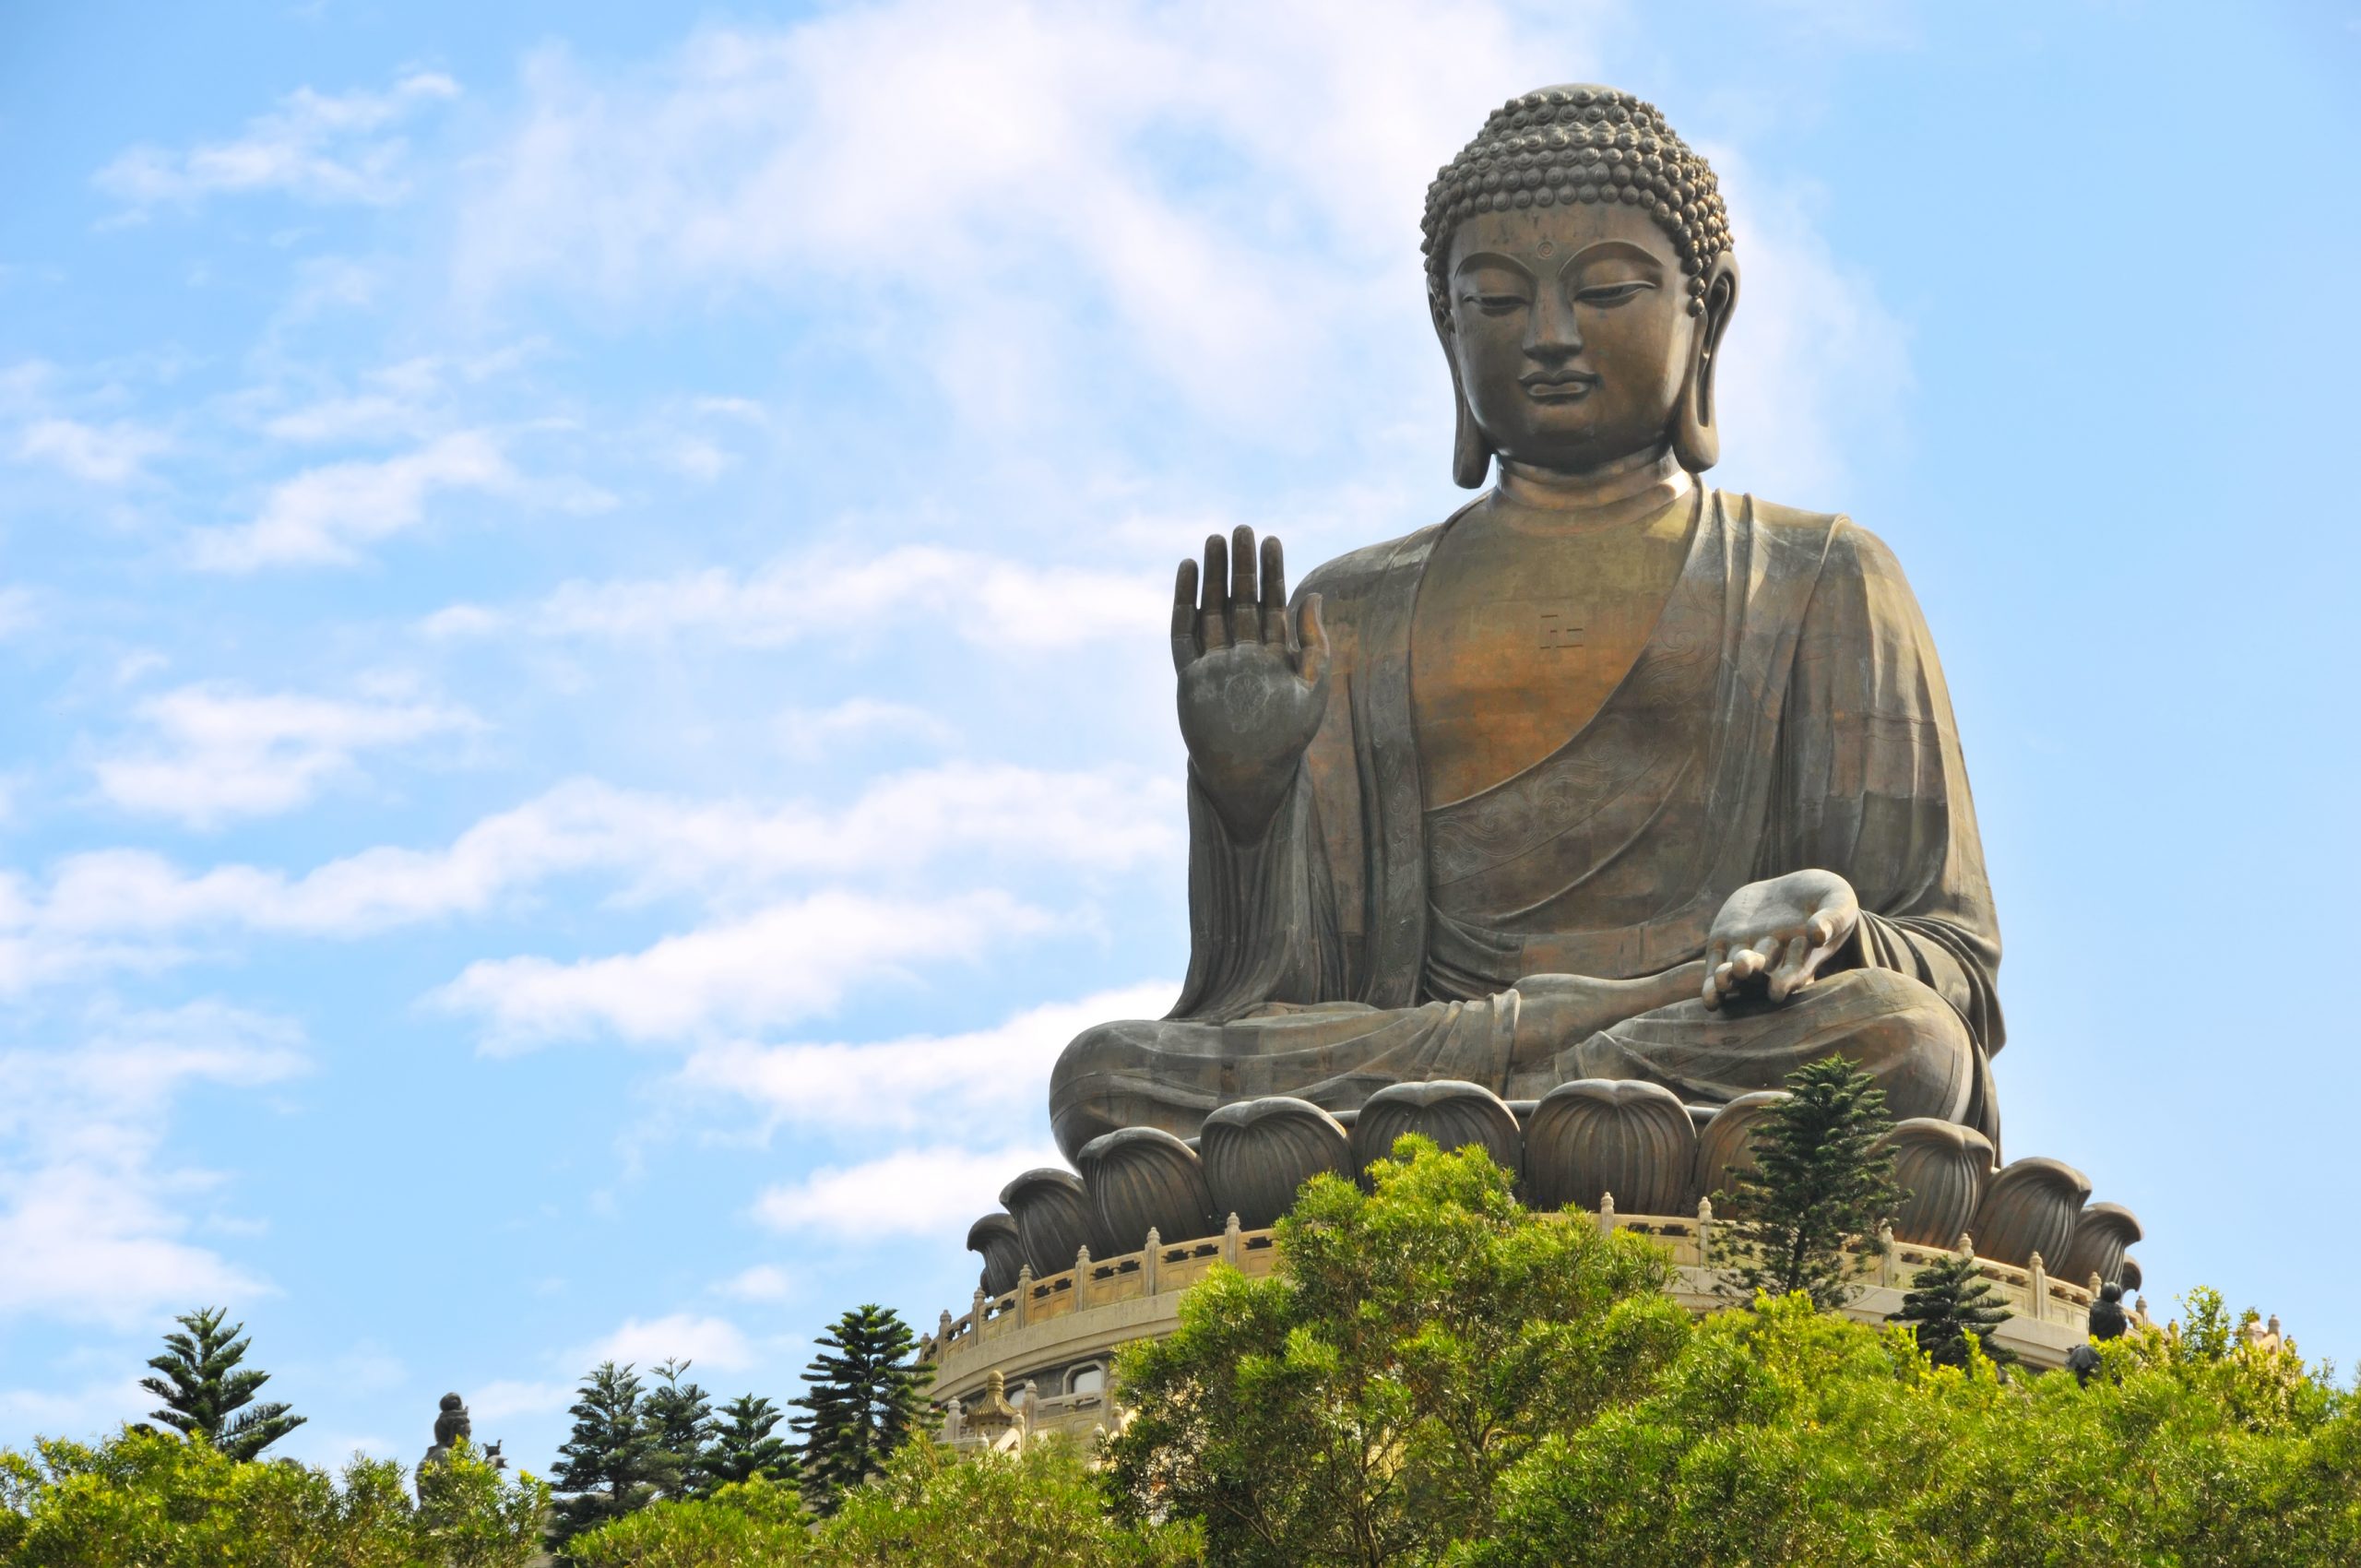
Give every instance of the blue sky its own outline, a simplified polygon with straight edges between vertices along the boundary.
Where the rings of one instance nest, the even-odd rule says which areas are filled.
[[[1172,561],[1216,526],[1276,529],[1299,568],[1449,509],[1447,386],[1422,310],[1416,232],[1424,184],[1503,97],[1558,80],[1602,79],[1648,95],[1723,171],[1746,286],[1726,370],[1724,485],[1853,515],[1898,550],[1945,655],[2000,907],[2011,1045],[1997,1065],[2011,1153],[2064,1157],[2142,1216],[2151,1301],[2204,1283],[2283,1317],[2308,1353],[2361,1362],[2342,1215],[2361,1077],[2352,1004],[2355,537],[2342,471],[2353,413],[2356,15],[2349,6],[1941,6],[1032,5],[914,0],[814,8],[309,4],[302,6],[9,6],[0,17],[0,667],[13,694],[0,758],[0,1442],[96,1431],[148,1408],[133,1383],[172,1313],[230,1303],[307,1425],[289,1452],[417,1455],[446,1388],[528,1464],[547,1465],[572,1379],[598,1358],[692,1357],[708,1387],[789,1396],[818,1325],[871,1298],[926,1324],[971,1288],[965,1224],[1049,1146],[1042,1095],[1055,1051],[1087,1022],[1163,1010],[1185,961],[1180,762],[1159,611]]]

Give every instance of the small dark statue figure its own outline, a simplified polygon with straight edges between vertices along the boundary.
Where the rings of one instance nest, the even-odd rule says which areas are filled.
[[[444,1462],[458,1440],[472,1438],[471,1420],[462,1396],[455,1392],[443,1396],[433,1430],[434,1442],[417,1466],[416,1478],[421,1485],[429,1469]],[[499,1442],[479,1450],[477,1458],[495,1470],[507,1467]]]
[[[2122,1289],[2121,1284],[2109,1282],[2102,1287],[2098,1300],[2093,1303],[2088,1321],[2089,1343],[2074,1347],[2068,1354],[2067,1365],[2076,1377],[2079,1384],[2086,1384],[2102,1361],[2094,1343],[2123,1336],[2130,1320],[2121,1305]]]

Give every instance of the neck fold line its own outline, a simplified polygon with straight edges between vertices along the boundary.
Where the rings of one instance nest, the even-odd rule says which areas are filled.
[[[1652,516],[1687,493],[1694,481],[1668,447],[1641,454],[1584,474],[1571,474],[1501,458],[1497,495],[1513,507],[1551,514],[1568,523],[1601,524]]]

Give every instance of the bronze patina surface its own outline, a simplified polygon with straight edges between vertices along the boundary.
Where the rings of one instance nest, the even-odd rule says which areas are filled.
[[[1277,1094],[1347,1111],[1393,1083],[1464,1079],[1514,1100],[1579,1078],[1649,1081],[1700,1109],[1776,1086],[1798,1064],[1840,1051],[1876,1075],[1894,1116],[1962,1123],[1999,1141],[1988,1061],[2001,1047],[1998,931],[1952,709],[1933,645],[1902,571],[1880,541],[1845,517],[1800,511],[1698,483],[1717,455],[1714,381],[1739,279],[1713,174],[1646,103],[1608,88],[1569,86],[1527,94],[1502,107],[1430,189],[1426,225],[1431,312],[1458,397],[1453,475],[1481,496],[1442,523],[1325,564],[1289,597],[1279,542],[1240,529],[1180,568],[1171,634],[1190,766],[1192,959],[1184,993],[1169,1018],[1099,1025],[1068,1046],[1051,1081],[1051,1120],[1068,1157],[1109,1130],[1143,1125],[1190,1137],[1217,1106]]]

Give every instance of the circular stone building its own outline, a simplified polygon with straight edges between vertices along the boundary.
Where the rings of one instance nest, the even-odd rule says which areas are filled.
[[[1667,1247],[1676,1266],[1673,1295],[1700,1314],[1739,1301],[1727,1229],[1715,1225],[1709,1194],[1726,1190],[1747,1156],[1750,1125],[1783,1097],[1777,1091],[1746,1096],[1708,1113],[1684,1106],[1666,1089],[1631,1080],[1575,1080],[1534,1101],[1504,1101],[1478,1084],[1444,1080],[1391,1086],[1343,1115],[1285,1096],[1237,1102],[1214,1112],[1196,1140],[1140,1127],[1106,1134],[1083,1148],[1079,1173],[1049,1168],[1021,1173],[1002,1191],[1002,1207],[976,1221],[967,1243],[983,1259],[979,1285],[965,1313],[943,1313],[921,1346],[944,1439],[959,1447],[1011,1444],[1049,1431],[1086,1437],[1113,1426],[1112,1357],[1121,1345],[1176,1329],[1180,1294],[1219,1264],[1259,1277],[1275,1266],[1275,1223],[1311,1175],[1359,1171],[1412,1132],[1452,1148],[1476,1143],[1517,1177],[1525,1201],[1542,1210],[1581,1205],[1565,1221],[1637,1231]],[[1887,1137],[1909,1201],[1867,1260],[1845,1316],[1877,1324],[1899,1310],[1913,1274],[1969,1248],[2013,1316],[1993,1336],[2032,1369],[2057,1370],[2087,1337],[2090,1309],[2103,1280],[2138,1289],[2142,1272],[2125,1250],[2142,1231],[2120,1206],[2089,1203],[2089,1181],[2063,1162],[2034,1157],[1997,1166],[1988,1139],[1953,1122],[1904,1121]]]

